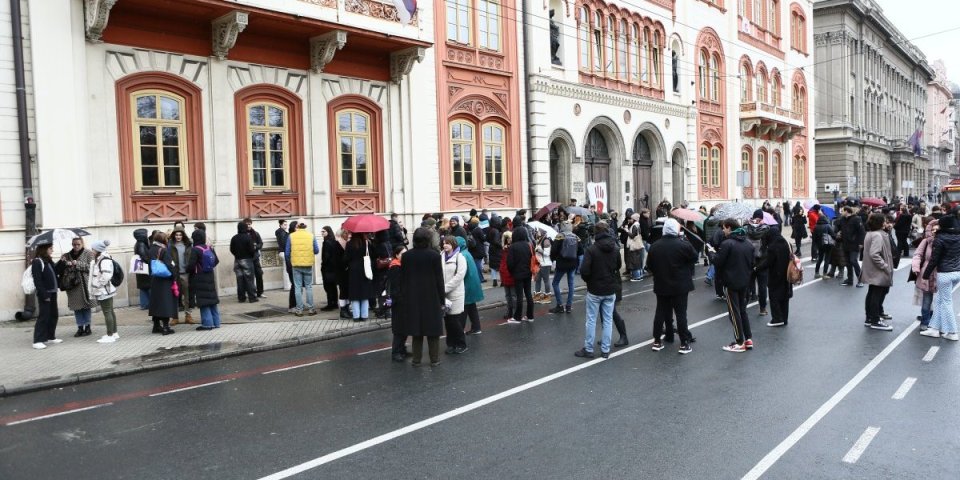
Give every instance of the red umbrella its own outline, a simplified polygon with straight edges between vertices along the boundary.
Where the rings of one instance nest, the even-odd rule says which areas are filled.
[[[877,207],[881,207],[887,204],[881,199],[873,197],[866,197],[861,199],[861,205],[867,205]]]
[[[669,213],[674,217],[684,221],[698,222],[702,222],[704,220],[704,216],[700,213],[696,211],[682,208],[675,208]]]
[[[539,220],[549,214],[555,209],[561,206],[561,204],[557,202],[552,202],[543,207],[536,212],[531,218],[535,220]]]
[[[372,233],[388,229],[390,226],[389,221],[382,217],[370,214],[359,214],[348,219],[343,223],[342,228],[354,233]]]

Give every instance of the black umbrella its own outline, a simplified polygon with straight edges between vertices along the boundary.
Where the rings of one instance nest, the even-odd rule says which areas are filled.
[[[40,245],[52,244],[55,245],[60,245],[64,242],[68,243],[77,237],[86,236],[90,235],[89,231],[79,228],[53,228],[30,238],[27,243],[27,247],[31,248],[35,248]]]

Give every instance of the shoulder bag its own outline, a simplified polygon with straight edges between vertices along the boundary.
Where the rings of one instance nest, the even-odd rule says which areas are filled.
[[[158,252],[158,257],[151,260],[150,263],[150,275],[154,277],[161,278],[171,278],[172,274],[165,263],[160,259],[163,255],[165,253],[165,249],[160,249]]]
[[[369,280],[373,280],[373,272],[372,270],[371,259],[369,255],[369,244],[365,244],[365,254],[363,258],[363,262],[364,276]]]

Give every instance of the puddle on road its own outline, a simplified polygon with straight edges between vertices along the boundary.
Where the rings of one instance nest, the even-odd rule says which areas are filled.
[[[168,348],[158,348],[155,352],[143,355],[126,358],[112,361],[116,365],[126,365],[156,362],[173,359],[186,356],[203,355],[213,353],[236,351],[242,349],[254,346],[256,344],[240,344],[233,342],[216,342],[200,345],[179,346]]]

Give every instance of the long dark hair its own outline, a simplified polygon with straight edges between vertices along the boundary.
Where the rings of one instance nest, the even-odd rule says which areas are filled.
[[[327,234],[324,241],[336,241],[336,236],[334,232],[330,226],[325,226],[321,229],[327,233]]]
[[[363,248],[367,240],[367,234],[363,233],[352,233],[350,241],[353,246],[357,248]]]
[[[44,244],[36,246],[36,253],[34,257],[44,259],[42,260],[52,261],[52,257],[51,259],[53,244]]]

